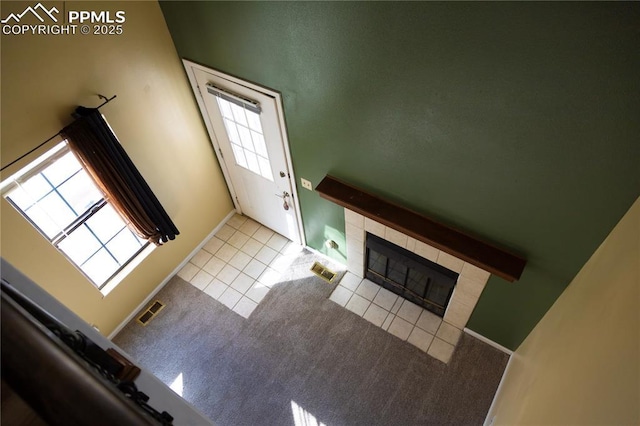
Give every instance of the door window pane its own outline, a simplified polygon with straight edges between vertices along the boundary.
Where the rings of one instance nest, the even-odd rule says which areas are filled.
[[[236,124],[236,123],[229,119],[224,120],[225,124],[225,128],[227,132],[229,139],[232,143],[239,144],[237,145],[241,144],[240,138]]]
[[[233,143],[231,143],[231,145],[234,155],[236,162],[236,164],[244,168],[248,168],[248,166],[245,155],[244,154],[244,150],[239,146]]]
[[[273,182],[273,175],[270,164],[269,157],[260,120],[260,115],[255,112],[216,96],[216,100],[222,116],[226,132],[232,148],[236,163],[239,166],[249,170]]]
[[[231,103],[230,102],[231,109],[233,113],[234,121],[239,124],[243,126],[248,127],[248,124],[244,113],[245,109],[242,107],[238,105]]]
[[[243,126],[238,126],[238,130],[243,147],[252,151],[255,152],[251,136],[249,129]]]
[[[266,159],[268,158],[268,153],[266,147],[266,146],[263,135],[255,131],[252,131],[251,134],[253,141],[256,153]]]
[[[256,154],[246,149],[244,151],[247,161],[249,170],[250,170],[257,174],[260,174],[260,170]]]
[[[256,112],[249,110],[245,110],[246,115],[249,126],[251,129],[261,133],[262,129],[259,115]]]
[[[223,117],[233,120],[233,114],[231,110],[230,104],[228,101],[224,100],[220,100],[218,103]]]

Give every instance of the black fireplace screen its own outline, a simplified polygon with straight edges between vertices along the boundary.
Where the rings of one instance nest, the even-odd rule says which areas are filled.
[[[449,301],[458,278],[458,274],[374,235],[367,233],[366,244],[366,278],[410,301],[442,317]]]

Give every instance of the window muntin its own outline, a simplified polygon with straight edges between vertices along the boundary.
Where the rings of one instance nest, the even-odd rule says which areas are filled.
[[[230,141],[236,164],[257,174],[273,182],[273,177],[263,131],[260,120],[259,114],[252,110],[229,101],[219,96],[215,96],[222,115],[225,127]]]
[[[4,197],[77,267],[84,273],[95,286],[101,288],[139,253],[149,243],[138,237],[127,227],[126,223],[108,202],[64,141],[7,180],[2,183]]]

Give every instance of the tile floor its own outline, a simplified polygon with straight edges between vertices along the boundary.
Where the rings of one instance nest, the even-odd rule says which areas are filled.
[[[302,248],[282,236],[246,217],[236,214],[203,246],[177,274],[179,276],[245,318],[249,317],[274,284],[278,283],[282,274]]]
[[[397,337],[410,343],[442,362],[448,363],[461,335],[461,330],[445,322],[438,316],[398,296],[386,289],[366,279],[362,279],[351,273],[347,272],[331,295],[329,299],[342,306]]]
[[[269,291],[275,285],[302,248],[282,236],[246,217],[236,214],[199,250],[177,274],[179,276],[243,317],[248,318]],[[362,279],[351,273],[347,272],[331,295],[331,300],[397,337],[410,343],[447,364],[461,335],[461,330],[445,322],[441,318],[402,298],[366,279]]]

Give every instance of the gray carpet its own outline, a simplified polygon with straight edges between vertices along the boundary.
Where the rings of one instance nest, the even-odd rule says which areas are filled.
[[[166,383],[171,384],[180,373],[183,378],[183,397],[219,425],[295,425],[294,416],[307,415],[328,426],[349,425],[479,425],[483,422],[507,362],[505,354],[464,333],[449,365],[445,365],[329,300],[329,296],[335,286],[307,273],[315,256],[305,251],[293,266],[285,282],[275,285],[249,318],[245,319],[178,277],[174,277],[156,296],[168,306],[145,328],[132,321],[113,341]]]

